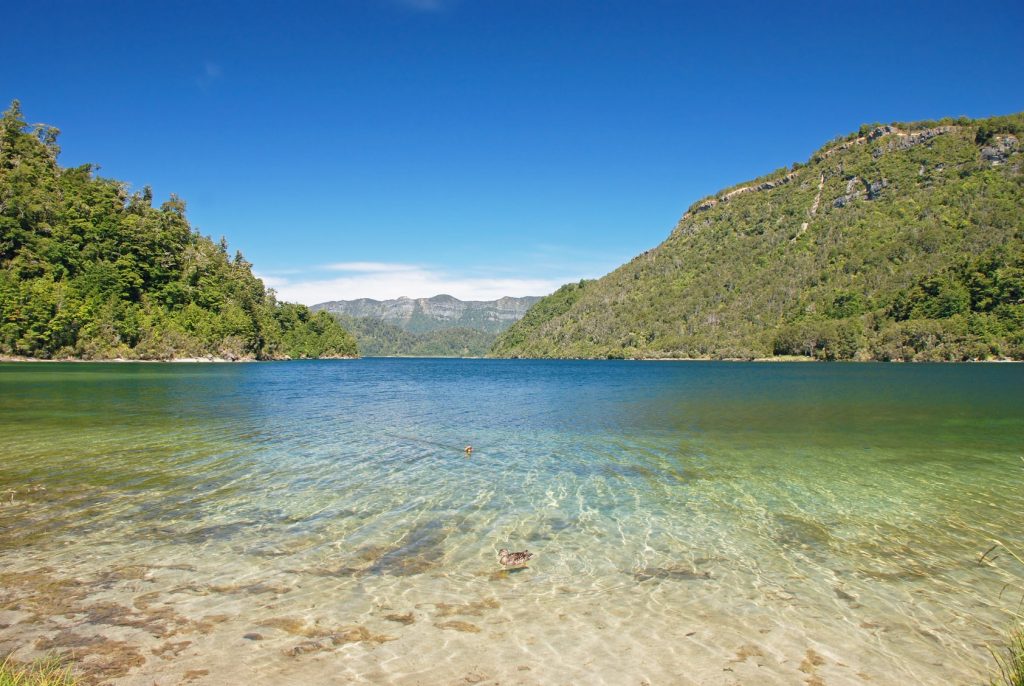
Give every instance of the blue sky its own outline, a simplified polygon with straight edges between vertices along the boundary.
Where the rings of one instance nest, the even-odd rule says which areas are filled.
[[[577,0],[356,0],[318,3],[69,1],[12,4],[4,9],[6,67],[0,75],[0,97],[20,99],[27,118],[62,128],[62,164],[99,163],[101,175],[152,188],[160,201],[173,192],[187,200],[189,218],[204,234],[227,237],[282,298],[310,304],[328,299],[422,297],[446,292],[464,299],[543,294],[565,282],[601,275],[663,240],[690,203],[717,190],[806,158],[826,141],[868,122],[1002,114],[1024,110],[1024,2],[873,2],[707,3]]]

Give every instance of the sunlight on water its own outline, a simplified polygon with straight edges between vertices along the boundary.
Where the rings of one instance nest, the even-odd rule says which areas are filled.
[[[1024,551],[1024,367],[1017,365],[820,365],[371,359],[355,361],[220,365],[0,364],[0,652],[23,658],[50,651],[77,655],[89,679],[131,683],[316,683],[326,678],[372,683],[444,682],[587,683],[978,683],[992,666],[986,644],[1001,641],[1021,600],[1024,571],[1008,554],[978,562],[993,538]],[[536,553],[528,568],[504,570],[495,559],[501,547]]]

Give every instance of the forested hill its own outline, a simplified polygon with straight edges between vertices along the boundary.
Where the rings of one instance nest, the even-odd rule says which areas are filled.
[[[268,359],[356,355],[355,340],[326,313],[313,314],[304,306],[276,302],[239,252],[229,259],[226,240],[216,243],[194,231],[185,217],[185,204],[175,196],[154,209],[149,188],[130,194],[125,183],[96,177],[93,165],[62,169],[58,164],[57,129],[42,125],[27,127],[16,100],[0,121],[0,354],[40,358],[131,359],[165,359],[187,357],[219,357],[229,359]]]
[[[701,200],[690,207],[666,241],[599,280],[568,285],[536,304],[525,317],[498,338],[492,355],[534,357],[739,358],[796,355],[828,359],[941,360],[1024,358],[1024,154],[1024,114],[996,118],[863,126],[859,132],[829,143],[808,160]]]
[[[455,327],[415,333],[378,318],[370,317],[355,317],[337,313],[333,315],[345,329],[351,332],[356,339],[361,355],[370,357],[383,356],[440,357],[485,357],[495,340],[496,334],[465,327]]]

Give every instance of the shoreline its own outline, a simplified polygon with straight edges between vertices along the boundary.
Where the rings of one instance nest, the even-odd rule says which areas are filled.
[[[59,358],[55,359],[37,358],[22,356],[0,355],[0,363],[142,363],[159,363],[174,364],[183,363],[214,364],[229,363],[227,364],[274,362],[308,360],[354,360],[360,358],[356,356],[336,356],[316,358],[278,358],[261,360],[254,358],[243,358],[233,359],[215,356],[199,357],[185,357],[150,359],[120,358],[87,359],[79,358]]]
[[[399,355],[389,356],[333,356],[313,358],[279,358],[267,359],[243,358],[232,359],[217,356],[164,358],[156,359],[116,358],[91,359],[75,358],[61,358],[53,359],[8,355],[0,355],[0,363],[109,363],[226,364],[324,360],[394,359],[487,360],[531,360],[655,362],[733,362],[756,363],[808,363],[843,364],[848,363],[909,364],[1021,364],[1024,360],[1005,358],[993,359],[949,360],[882,360],[872,359],[822,360],[806,356],[776,356],[752,358],[674,357],[615,358],[537,357],[451,357]]]
[[[589,357],[498,357],[476,358],[436,358],[440,359],[479,359],[502,360],[546,360],[630,362],[731,362],[754,363],[783,363],[860,364],[961,364],[988,363],[994,364],[1011,363],[1022,363],[1024,360],[1019,360],[1006,358],[994,359],[946,360],[900,360],[858,359],[824,360],[806,356],[771,356],[754,358],[712,357],[641,357],[619,358]]]

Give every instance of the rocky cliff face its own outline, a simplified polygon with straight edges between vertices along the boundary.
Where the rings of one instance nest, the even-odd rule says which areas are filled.
[[[462,301],[449,295],[442,294],[429,298],[412,299],[405,297],[382,301],[366,298],[348,301],[342,300],[322,303],[310,307],[314,311],[323,310],[352,317],[377,319],[396,326],[413,333],[423,333],[454,328],[465,328],[491,333],[501,332],[523,317],[528,310],[540,297],[504,297],[494,301]]]

